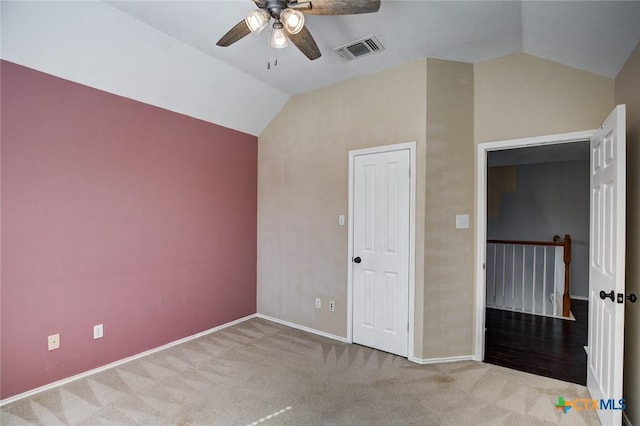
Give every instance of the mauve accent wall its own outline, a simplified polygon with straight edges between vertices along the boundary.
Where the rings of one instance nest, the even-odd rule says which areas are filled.
[[[3,61],[1,65],[1,340],[1,398],[6,398],[176,340],[256,312],[257,137],[242,133],[107,93]],[[61,349],[47,351],[47,335],[61,333]],[[104,324],[104,337],[94,341],[92,334],[94,324]]]

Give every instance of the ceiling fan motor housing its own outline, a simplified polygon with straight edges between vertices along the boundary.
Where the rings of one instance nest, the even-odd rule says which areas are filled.
[[[287,1],[283,0],[268,0],[265,7],[269,12],[274,19],[280,19],[280,16],[283,10],[287,8]]]

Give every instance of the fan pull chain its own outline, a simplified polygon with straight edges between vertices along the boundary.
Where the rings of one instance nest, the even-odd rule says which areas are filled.
[[[270,70],[273,63],[273,67],[275,67],[278,65],[278,61],[277,56],[274,56],[272,61],[268,57],[267,62],[267,67],[266,65],[267,70]]]
[[[272,68],[272,63],[274,68],[278,65],[278,60],[276,55],[274,52],[278,50],[273,48],[272,48],[270,44],[271,35],[270,37],[270,34],[268,38],[267,36],[267,62],[266,69],[269,70]],[[273,56],[273,62],[271,59],[272,54]],[[273,29],[270,30],[273,31]]]
[[[269,35],[266,39],[267,43],[267,66],[266,65],[267,70],[270,70],[271,68],[271,63],[270,58],[271,54],[270,39],[270,33]]]
[[[274,57],[273,62],[273,66],[276,67],[278,65],[278,61],[277,57]],[[271,62],[268,58],[267,63],[267,67],[266,67],[269,71],[271,68]]]

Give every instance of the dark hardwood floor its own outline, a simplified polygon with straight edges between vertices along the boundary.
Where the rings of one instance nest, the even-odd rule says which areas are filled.
[[[584,349],[588,339],[588,301],[572,300],[572,311],[577,321],[572,321],[493,309],[486,309],[485,362],[574,383],[586,385],[586,353]]]

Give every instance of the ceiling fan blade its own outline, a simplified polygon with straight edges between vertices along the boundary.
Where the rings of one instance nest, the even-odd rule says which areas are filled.
[[[217,43],[218,46],[225,47],[229,46],[247,35],[251,32],[248,27],[244,20],[242,20],[227,32]]]
[[[343,15],[369,13],[377,12],[380,7],[380,0],[310,0],[311,6],[312,8],[300,11],[306,14],[325,15]]]
[[[321,53],[313,37],[305,26],[299,33],[295,34],[288,34],[290,40],[309,60],[314,60],[320,57]]]

